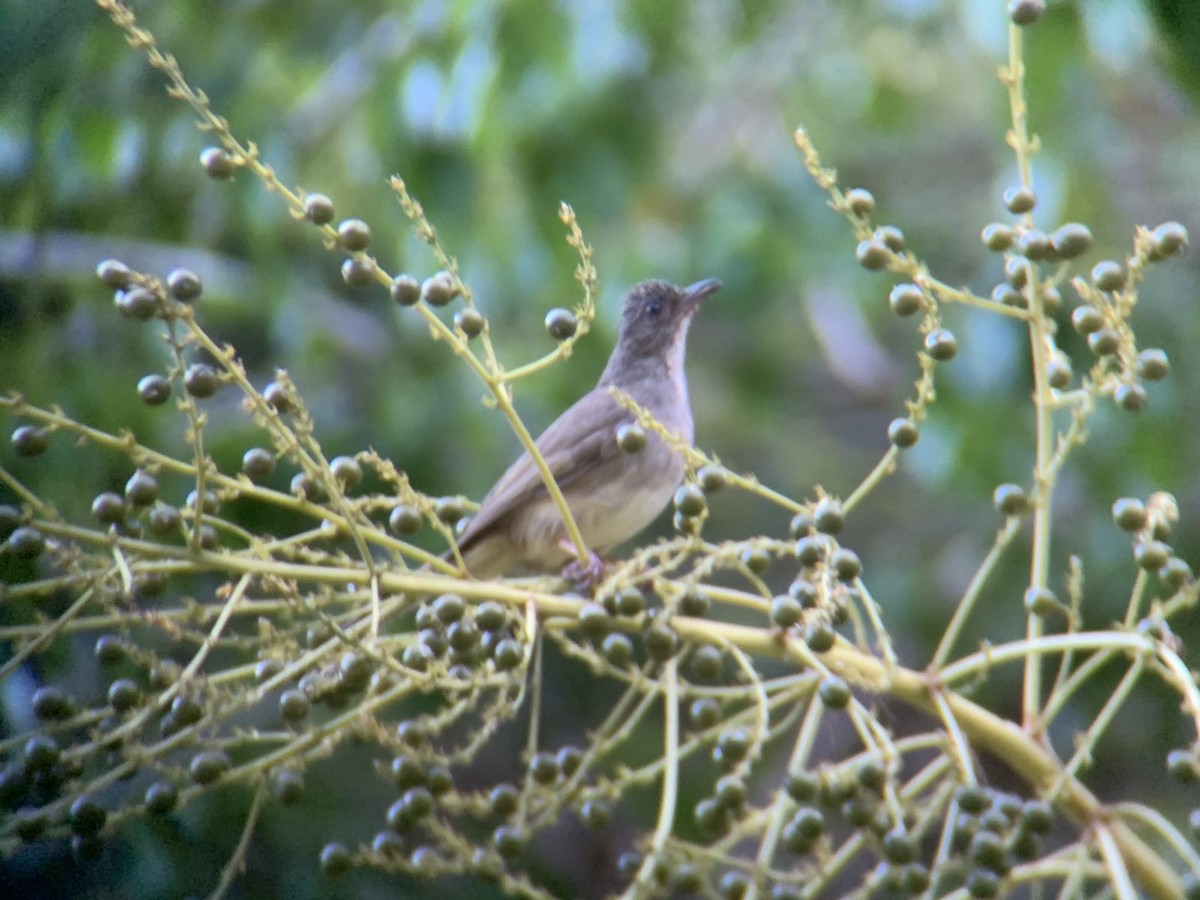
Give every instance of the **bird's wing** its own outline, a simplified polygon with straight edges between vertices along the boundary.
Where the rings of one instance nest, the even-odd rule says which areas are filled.
[[[564,488],[619,453],[615,432],[621,423],[632,420],[631,414],[619,405],[605,388],[596,388],[584,396],[558,418],[535,442],[560,488]],[[526,451],[509,467],[484,498],[479,510],[459,538],[459,547],[464,550],[485,535],[505,517],[523,504],[548,494],[540,472]]]

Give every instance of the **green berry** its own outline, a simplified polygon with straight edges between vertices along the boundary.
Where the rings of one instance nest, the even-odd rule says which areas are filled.
[[[127,504],[122,496],[112,492],[103,492],[95,497],[91,507],[92,513],[98,521],[104,524],[113,524],[123,521],[127,512]]]
[[[45,453],[49,446],[49,442],[46,431],[41,427],[33,425],[23,425],[14,430],[11,437],[11,444],[13,449],[19,456],[28,457],[35,457]]]
[[[124,490],[125,499],[130,506],[137,507],[144,507],[152,505],[158,498],[159,492],[159,485],[157,479],[147,472],[139,470],[132,475],[126,483]]]
[[[718,465],[705,465],[699,469],[696,476],[697,482],[704,493],[709,494],[722,490],[728,484],[728,473],[724,468]]]
[[[677,489],[674,496],[674,504],[677,511],[685,517],[695,517],[704,513],[707,509],[707,503],[703,491],[695,484],[687,483]]]
[[[137,392],[141,400],[149,406],[159,406],[166,402],[171,394],[171,383],[161,375],[151,374],[140,379],[137,385]]]
[[[139,286],[134,286],[125,291],[116,293],[114,297],[114,303],[120,313],[129,318],[139,321],[148,321],[156,316],[160,310],[159,300],[151,291]]]
[[[1015,24],[1023,27],[1031,25],[1040,20],[1046,11],[1046,0],[1009,0],[1008,11],[1011,21]]]
[[[1104,356],[1113,354],[1119,349],[1120,343],[1119,335],[1114,329],[1105,327],[1089,335],[1088,340],[1089,349],[1098,356]]]
[[[230,155],[221,148],[210,147],[204,149],[200,155],[200,163],[207,175],[215,180],[224,180],[232,178],[237,171],[238,165]]]
[[[836,550],[830,558],[829,566],[841,581],[852,581],[860,575],[862,570],[862,563],[855,552],[847,548],[841,547]]]
[[[909,418],[895,418],[888,426],[887,433],[889,441],[898,448],[905,449],[914,445],[919,440],[919,427]]]
[[[331,471],[336,480],[346,489],[351,489],[355,487],[361,482],[363,475],[362,467],[355,458],[348,456],[338,456],[333,459],[330,464]]]
[[[1165,258],[1173,255],[1187,246],[1189,238],[1186,228],[1180,223],[1172,221],[1157,226],[1153,233],[1156,251],[1160,258]]]
[[[861,219],[867,216],[875,209],[875,198],[870,191],[860,188],[856,188],[847,191],[845,195],[846,202],[853,214]]]
[[[889,305],[895,314],[902,317],[910,316],[921,310],[925,304],[925,296],[921,289],[915,284],[902,283],[894,286],[889,295]]]
[[[924,346],[927,353],[936,361],[943,362],[951,359],[957,354],[957,344],[956,339],[952,332],[947,329],[938,327],[932,330],[925,337]]]
[[[339,242],[344,249],[351,252],[362,252],[370,245],[371,237],[370,227],[361,220],[352,218],[341,221],[337,230]]]
[[[1016,230],[1010,226],[1002,223],[992,223],[984,227],[981,233],[981,240],[989,250],[996,252],[1002,252],[1009,249],[1013,244],[1016,234]]]
[[[12,531],[7,540],[6,545],[8,552],[19,559],[30,560],[35,559],[40,556],[45,549],[46,544],[43,535],[33,527],[25,526],[19,526]]]
[[[128,287],[132,279],[132,271],[123,263],[114,259],[107,259],[100,262],[96,268],[96,275],[106,286],[115,290],[120,290]]]
[[[343,844],[336,842],[330,842],[323,847],[320,853],[319,862],[323,874],[333,877],[344,874],[352,867],[352,857],[348,848]]]
[[[459,293],[457,285],[450,272],[441,271],[426,279],[421,286],[421,297],[429,306],[441,307],[450,303]]]
[[[1138,355],[1136,362],[1136,370],[1139,377],[1149,381],[1158,381],[1166,377],[1169,372],[1169,358],[1163,349],[1151,348],[1141,351]]]
[[[202,281],[197,274],[187,269],[180,268],[172,271],[167,275],[166,282],[167,290],[174,299],[183,303],[192,303],[200,297],[203,289]]]
[[[852,697],[851,691],[847,683],[839,677],[830,675],[822,680],[818,688],[818,693],[823,703],[831,709],[843,709],[848,705]]]
[[[230,768],[230,761],[227,755],[222,750],[209,750],[198,753],[193,757],[189,765],[189,773],[194,781],[200,785],[208,785],[214,782]]]
[[[423,517],[418,509],[412,505],[401,503],[394,507],[389,515],[388,524],[394,533],[407,536],[415,534],[420,530],[423,524]]]
[[[147,811],[150,815],[158,817],[165,816],[175,808],[178,802],[178,792],[173,783],[163,780],[159,780],[149,785],[144,793],[143,801]]]
[[[1077,332],[1082,335],[1090,335],[1104,327],[1104,318],[1102,314],[1096,307],[1089,305],[1078,306],[1072,313],[1071,318],[1072,325]]]
[[[335,213],[333,201],[326,194],[314,193],[306,196],[303,202],[304,215],[308,220],[317,225],[326,225],[333,221]]]
[[[615,632],[609,634],[604,638],[601,649],[606,659],[611,664],[618,667],[624,667],[630,664],[633,657],[633,644],[629,637],[624,634]]]
[[[814,508],[813,517],[813,525],[820,533],[831,534],[839,533],[843,529],[845,521],[845,515],[840,501],[828,496],[820,499]]]
[[[1145,408],[1148,402],[1148,396],[1144,387],[1138,383],[1122,383],[1115,388],[1113,397],[1115,402],[1125,410],[1131,412],[1138,412]]]
[[[198,398],[206,398],[212,396],[220,386],[220,379],[213,367],[204,363],[196,363],[188,366],[184,374],[184,385],[189,394]]]
[[[107,811],[88,795],[84,794],[76,798],[69,808],[69,823],[72,831],[77,835],[88,837],[96,836],[102,829],[107,819]]]
[[[860,265],[870,271],[877,271],[883,269],[888,265],[891,255],[886,245],[877,238],[860,241],[856,249],[856,257]]]
[[[407,307],[415,305],[421,298],[421,286],[415,278],[406,274],[396,275],[389,289],[390,294],[394,302],[401,306]]]
[[[1038,229],[1029,229],[1021,233],[1017,242],[1017,251],[1029,260],[1034,261],[1042,261],[1052,258],[1055,254],[1053,242],[1049,235]]]
[[[1021,215],[1029,212],[1036,206],[1037,198],[1032,189],[1022,186],[1004,190],[1003,201],[1010,213]]]
[[[995,490],[993,496],[993,501],[996,508],[1001,514],[1007,517],[1024,515],[1028,511],[1029,505],[1028,498],[1023,488],[1016,484],[1006,483],[998,486]]]
[[[550,309],[546,315],[544,324],[547,332],[555,341],[564,341],[574,336],[578,328],[578,320],[574,313],[569,310],[561,308]]]
[[[274,471],[276,464],[276,460],[274,456],[269,450],[255,447],[248,450],[244,453],[242,460],[242,470],[253,482],[261,482],[269,478]]]
[[[624,423],[616,430],[616,438],[618,445],[623,452],[631,454],[639,452],[645,448],[647,436],[643,428],[638,423]]]
[[[345,259],[341,266],[341,273],[344,283],[350,287],[361,288],[369,286],[376,280],[377,264],[370,256],[356,256]]]
[[[453,318],[454,324],[469,340],[482,333],[486,325],[486,318],[475,307],[464,307],[456,312]]]
[[[783,595],[774,598],[771,605],[771,620],[779,628],[786,629],[798,623],[801,619],[803,610],[801,604],[791,596]]]
[[[1087,252],[1091,247],[1093,239],[1092,234],[1086,225],[1079,223],[1066,223],[1055,230],[1050,236],[1056,257],[1066,260],[1075,258]]]
[[[1127,277],[1124,267],[1118,262],[1111,260],[1104,260],[1094,266],[1091,273],[1091,278],[1094,285],[1098,290],[1108,292],[1118,291],[1125,286]]]

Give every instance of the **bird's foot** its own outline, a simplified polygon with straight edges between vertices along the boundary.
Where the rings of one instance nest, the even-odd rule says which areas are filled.
[[[593,551],[589,550],[586,563],[580,562],[578,558],[574,558],[562,568],[562,576],[582,592],[590,593],[601,580],[605,569],[605,561]],[[567,541],[563,541],[563,548],[574,555],[576,547]]]

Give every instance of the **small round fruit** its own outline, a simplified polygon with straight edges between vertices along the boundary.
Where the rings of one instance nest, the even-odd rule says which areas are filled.
[[[1136,368],[1138,376],[1149,381],[1158,381],[1166,377],[1169,372],[1170,365],[1166,352],[1158,348],[1150,348],[1139,352],[1136,362]]]
[[[867,217],[875,208],[875,198],[870,191],[860,188],[854,188],[846,192],[845,199],[852,213],[859,218]]]
[[[996,252],[1002,252],[1011,248],[1016,236],[1016,230],[1010,226],[1002,223],[994,222],[984,227],[980,236],[982,241],[989,250]]]
[[[226,151],[217,147],[207,147],[200,154],[200,164],[210,178],[217,180],[231,179],[237,171],[238,165]]]
[[[291,411],[294,405],[286,387],[278,381],[273,381],[264,388],[262,396],[267,405],[280,414]]]
[[[925,302],[924,293],[917,285],[909,283],[902,283],[894,286],[889,295],[889,306],[895,314],[902,317],[910,316],[921,310]]]
[[[1006,207],[1011,213],[1021,215],[1029,212],[1036,206],[1037,198],[1033,190],[1023,186],[1006,189],[1003,195],[1003,201]]]
[[[423,517],[417,508],[408,504],[401,503],[394,507],[389,515],[388,525],[394,533],[407,536],[415,534],[421,529],[423,522]]]
[[[1091,305],[1081,305],[1072,312],[1071,319],[1073,328],[1081,335],[1090,335],[1104,327],[1104,318],[1101,312],[1095,307]]]
[[[781,595],[774,598],[771,605],[771,617],[773,624],[782,629],[786,629],[800,622],[803,612],[802,605],[793,597],[786,595]]]
[[[1104,356],[1114,354],[1120,347],[1120,337],[1114,329],[1106,327],[1088,335],[1088,345],[1092,352],[1098,356]]]
[[[255,447],[248,450],[244,453],[242,460],[242,470],[253,482],[260,482],[269,478],[274,471],[276,464],[275,456],[268,449]]]
[[[322,872],[328,876],[338,876],[348,871],[352,865],[352,856],[349,849],[343,844],[336,842],[330,842],[323,847],[320,853],[319,861]]]
[[[103,524],[112,524],[123,521],[127,512],[127,504],[122,496],[112,492],[103,492],[94,498],[91,509],[97,520]]]
[[[421,297],[429,306],[441,307],[450,303],[459,293],[458,287],[449,272],[441,271],[426,279],[421,286]]]
[[[813,523],[818,532],[829,534],[839,533],[844,527],[845,517],[841,502],[831,497],[822,497],[818,502],[813,513]]]
[[[171,384],[164,376],[152,374],[143,377],[138,381],[137,390],[140,399],[149,406],[159,406],[166,402],[171,394]]]
[[[203,289],[202,281],[197,274],[187,269],[180,268],[172,271],[168,275],[166,281],[167,290],[174,299],[183,303],[192,303],[200,297]]]
[[[919,440],[919,427],[910,419],[901,417],[892,420],[888,427],[887,432],[889,441],[898,448],[903,449],[913,446]]]
[[[624,423],[616,430],[616,438],[618,445],[623,452],[631,454],[639,452],[645,448],[647,437],[645,430],[638,423]]]
[[[355,487],[361,482],[363,475],[362,467],[355,458],[348,456],[338,456],[333,459],[330,464],[331,471],[335,478],[344,488],[351,489]]]
[[[139,286],[135,286],[125,291],[117,293],[114,297],[114,302],[118,310],[124,315],[138,321],[148,321],[156,316],[160,310],[159,300],[153,293]]]
[[[486,319],[483,314],[473,307],[464,307],[456,312],[453,318],[454,324],[469,340],[482,333],[486,325]]]
[[[45,549],[46,543],[42,534],[34,528],[29,526],[20,526],[12,531],[7,540],[6,545],[8,552],[19,559],[30,560],[35,559],[40,556]]]
[[[686,483],[677,489],[674,496],[674,506],[679,513],[686,517],[694,517],[703,514],[707,509],[707,503],[703,491],[696,484]]]
[[[333,201],[326,194],[314,193],[306,196],[303,202],[303,209],[305,217],[310,221],[317,225],[329,224],[333,220],[335,213]]]
[[[1011,21],[1015,24],[1023,27],[1031,25],[1040,20],[1046,11],[1046,0],[1009,0],[1008,11]]]
[[[1124,267],[1120,263],[1113,260],[1103,260],[1094,266],[1091,273],[1091,279],[1095,287],[1099,290],[1107,292],[1119,291],[1125,286],[1127,277]]]
[[[375,281],[377,270],[377,265],[371,257],[365,256],[356,256],[345,259],[341,266],[341,273],[343,280],[347,286],[358,288],[368,287]]]
[[[184,385],[189,394],[198,398],[206,398],[212,396],[220,386],[220,379],[212,366],[204,363],[194,363],[185,370],[184,377]]]
[[[938,327],[932,330],[926,335],[924,343],[926,352],[936,361],[943,362],[951,359],[957,354],[957,344],[956,339],[952,332],[947,329]]]
[[[371,238],[371,233],[369,225],[360,219],[351,218],[342,221],[337,228],[339,242],[344,249],[351,252],[360,252],[366,250],[370,244]]]
[[[415,305],[421,298],[421,286],[415,278],[406,274],[396,275],[389,289],[392,298],[399,306],[408,307]]]
[[[561,308],[550,309],[545,318],[545,327],[548,334],[556,341],[564,341],[574,336],[578,328],[578,320],[574,313],[569,310]]]
[[[133,272],[123,263],[114,259],[107,259],[100,262],[96,268],[96,275],[106,286],[115,290],[125,289],[131,282]]]
[[[1155,249],[1160,257],[1164,258],[1175,254],[1187,246],[1189,239],[1187,230],[1180,222],[1170,221],[1157,226],[1152,234],[1155,244]]]
[[[15,429],[11,436],[11,444],[13,449],[19,456],[28,457],[35,457],[45,453],[49,446],[49,440],[46,432],[43,428],[33,425],[24,425]]]
[[[1028,497],[1022,487],[1016,484],[1006,483],[998,486],[993,493],[993,501],[996,508],[1001,514],[1007,517],[1024,515],[1029,509]]]
[[[157,480],[154,476],[147,472],[140,470],[132,475],[126,483],[124,490],[125,498],[129,505],[136,507],[146,507],[152,505],[159,497],[159,485]]]
[[[1093,237],[1089,228],[1085,224],[1072,222],[1063,224],[1050,235],[1051,242],[1057,257],[1064,260],[1073,259],[1087,252],[1092,246]]]
[[[861,266],[870,271],[876,271],[884,269],[888,264],[891,254],[883,241],[873,237],[873,238],[861,241],[856,247],[856,258]]]

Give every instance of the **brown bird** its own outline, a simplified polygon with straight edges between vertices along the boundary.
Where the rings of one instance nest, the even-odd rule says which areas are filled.
[[[706,279],[683,289],[663,280],[646,280],[633,287],[624,300],[617,343],[597,386],[568,409],[535,442],[565,498],[587,546],[593,553],[603,554],[644,529],[666,505],[683,479],[684,460],[661,436],[647,429],[645,448],[629,454],[618,447],[617,430],[635,418],[613,398],[610,388],[622,390],[669,431],[692,443],[693,423],[684,370],[685,345],[689,324],[701,301],[722,286],[720,280]],[[519,567],[548,572],[559,570],[576,556],[563,522],[528,451],[519,457],[489,491],[477,512],[457,540],[468,571],[479,579],[499,576]]]

